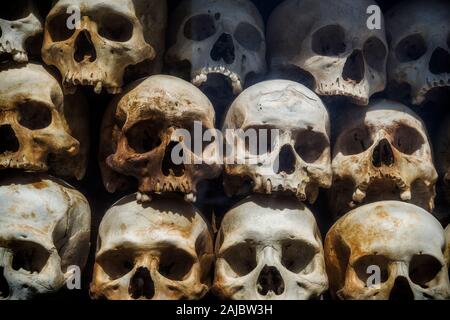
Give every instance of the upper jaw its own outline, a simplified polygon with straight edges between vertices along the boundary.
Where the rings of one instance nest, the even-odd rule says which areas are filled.
[[[241,77],[236,73],[232,71],[226,66],[220,65],[210,67],[205,67],[200,69],[193,73],[192,79],[191,81],[195,86],[199,87],[207,81],[210,74],[220,74],[224,76],[229,80],[234,94],[238,94],[242,92],[243,88]]]

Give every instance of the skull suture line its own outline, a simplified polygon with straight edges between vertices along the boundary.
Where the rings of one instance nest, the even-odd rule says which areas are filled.
[[[217,79],[213,75],[221,75],[230,82],[234,95],[241,92],[247,76],[251,74],[262,74],[266,71],[264,26],[263,21],[256,7],[249,0],[185,0],[179,6],[173,16],[170,33],[171,47],[168,51],[166,59],[171,68],[171,72],[185,77],[191,80],[197,87],[209,82],[213,82]]]
[[[123,78],[127,68],[149,60],[154,60],[154,65],[146,65],[146,74],[158,73],[161,68],[161,58],[164,48],[164,34],[166,22],[166,1],[154,0],[149,1],[139,0],[114,0],[110,1],[96,0],[59,0],[49,14],[46,20],[46,27],[42,52],[42,58],[47,64],[56,66],[62,75],[65,88],[70,92],[78,85],[88,85],[93,86],[96,93],[100,93],[104,86],[110,94],[117,94],[122,90]],[[70,16],[66,10],[74,7],[79,8],[81,16],[80,29],[71,29],[67,26]]]
[[[431,212],[434,208],[435,186],[437,175],[432,159],[432,152],[425,126],[419,117],[407,107],[395,102],[384,100],[380,100],[372,103],[368,109],[362,109],[357,106],[348,109],[336,123],[338,127],[338,135],[334,146],[332,163],[333,173],[333,183],[330,193],[330,207],[334,215],[338,216],[347,212],[356,205],[382,200],[401,200],[413,203]]]
[[[96,298],[106,298],[112,300],[126,300],[149,299],[159,300],[192,299],[199,299],[207,293],[210,281],[209,276],[210,268],[213,261],[213,247],[211,231],[206,221],[196,208],[178,198],[156,198],[147,205],[137,204],[135,194],[121,200],[108,210],[100,224],[96,260],[91,288],[91,297]]]
[[[3,180],[0,186],[0,299],[15,300],[30,299],[39,295],[56,293],[73,274],[69,267],[76,266],[82,269],[86,262],[89,251],[90,227],[90,209],[87,201],[84,196],[62,181],[43,175],[25,175],[23,173],[19,176],[13,176]]]
[[[80,180],[84,175],[86,167],[88,148],[88,138],[86,106],[82,97],[78,95],[65,97],[60,86],[54,77],[41,65],[30,63],[23,67],[17,67],[7,64],[0,67],[0,169],[21,169],[35,171],[51,171],[55,174],[66,177],[76,176]]]
[[[437,220],[429,213],[414,205],[396,201],[383,201],[366,205],[353,210],[339,220],[330,230],[326,237],[325,244],[325,255],[332,296],[340,299],[385,300],[390,299],[394,300],[409,299],[450,299],[450,287],[445,257],[445,237],[443,228]],[[369,277],[378,269],[379,283],[373,283]]]
[[[267,41],[270,65],[273,72],[288,75],[298,82],[313,81],[314,90],[321,95],[330,95],[349,96],[355,103],[368,105],[370,95],[384,90],[386,81],[386,74],[387,46],[384,28],[371,30],[367,26],[367,8],[376,2],[369,0],[357,1],[347,0],[341,1],[327,0],[323,1],[307,0],[287,0],[277,7],[269,19],[267,30]],[[302,79],[306,76],[308,80]]]
[[[2,4],[2,8],[0,11],[0,56],[10,56],[15,62],[24,63],[28,61],[27,43],[34,37],[37,36],[43,32],[43,23],[34,1],[30,0],[19,0],[17,1],[7,1]]]
[[[169,192],[177,192],[185,194],[189,200],[195,200],[197,185],[200,181],[217,177],[221,171],[221,167],[215,153],[215,143],[203,144],[200,154],[194,147],[200,137],[194,131],[194,121],[202,124],[202,135],[206,130],[214,129],[214,110],[208,98],[197,88],[188,82],[171,76],[158,75],[150,77],[131,85],[123,94],[112,102],[109,109],[105,115],[102,127],[102,148],[100,155],[104,184],[109,191],[113,192],[118,188],[121,181],[111,169],[125,176],[135,177],[138,181],[140,195],[148,195]],[[184,161],[177,165],[172,157],[172,151],[181,146],[184,158],[190,161]],[[177,129],[183,129],[189,131],[191,140],[181,139],[175,134]]]
[[[427,1],[413,0],[415,1],[404,1],[389,11],[386,18],[387,31],[389,35],[391,50],[388,62],[388,75],[390,87],[406,96],[409,96],[414,104],[420,104],[425,101],[427,94],[433,89],[441,87],[450,87],[450,4],[446,1],[435,0]]]
[[[216,243],[216,269],[213,290],[223,298],[240,300],[245,299],[257,300],[286,299],[295,300],[318,299],[328,287],[321,237],[313,214],[301,203],[292,198],[254,195],[241,202],[228,212],[223,219]]]
[[[318,96],[313,92],[302,85],[291,81],[283,80],[274,80],[259,83],[245,90],[234,102],[228,111],[224,124],[223,133],[230,129],[240,129],[245,133],[253,129],[257,134],[256,149],[242,136],[233,137],[234,141],[226,141],[235,148],[235,152],[226,156],[233,158],[225,162],[225,185],[228,194],[236,194],[248,192],[249,186],[253,192],[261,193],[284,192],[296,194],[301,201],[308,200],[312,203],[317,199],[319,187],[329,188],[331,184],[330,144],[329,139],[329,119],[328,112]],[[280,137],[271,137],[270,132],[274,129],[278,130]],[[265,133],[269,135],[266,139],[266,144],[261,149],[262,138]]]

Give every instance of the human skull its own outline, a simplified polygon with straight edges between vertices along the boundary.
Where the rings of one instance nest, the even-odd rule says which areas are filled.
[[[89,251],[90,229],[90,209],[87,201],[83,195],[62,181],[48,176],[40,175],[27,175],[22,173],[2,180],[0,187],[0,300],[20,300],[31,299],[39,295],[54,293],[60,289],[73,274],[71,267],[83,268],[86,262]]]
[[[16,1],[7,1],[2,4],[2,8],[0,12],[0,55],[8,54],[15,62],[24,63],[28,61],[27,42],[43,32],[43,23],[37,8],[35,2],[31,0],[20,0]]]
[[[172,76],[156,75],[131,85],[124,93],[112,102],[105,116],[102,127],[102,148],[100,155],[104,184],[110,192],[115,192],[121,180],[111,170],[122,175],[133,177],[138,180],[140,194],[147,195],[170,192],[184,193],[190,201],[195,201],[198,183],[205,179],[212,179],[220,174],[221,168],[215,143],[206,143],[199,145],[205,132],[214,129],[214,110],[210,102],[202,92],[190,83]],[[177,163],[173,157],[174,153],[183,155],[183,161]],[[186,137],[179,135],[177,131],[187,131]],[[199,126],[200,132],[196,129],[196,122]]]
[[[216,270],[213,291],[223,298],[239,300],[297,300],[318,299],[328,288],[327,276],[325,270],[323,251],[321,236],[312,212],[294,198],[253,195],[238,204],[227,213],[222,222],[216,244]]]
[[[383,201],[369,204],[353,210],[343,217],[331,228],[326,237],[325,244],[325,257],[330,284],[330,289],[333,297],[341,299],[386,300],[413,299],[417,300],[428,299],[450,299],[450,287],[445,259],[445,237],[443,228],[437,220],[429,213],[414,205],[396,201]]]
[[[225,163],[225,186],[229,194],[238,194],[247,192],[248,182],[253,192],[262,193],[282,192],[293,193],[302,201],[308,199],[311,203],[316,201],[319,187],[327,188],[331,186],[331,174],[329,128],[329,118],[327,110],[317,95],[302,85],[288,80],[273,80],[259,83],[245,90],[234,102],[229,109],[224,122],[223,130],[227,138],[227,145],[233,146],[233,152],[227,152]],[[229,130],[240,130],[241,134],[233,134],[230,140]],[[250,140],[252,131],[256,139]]]
[[[211,265],[213,261],[213,251],[212,234],[206,221],[196,208],[178,198],[157,198],[147,205],[138,204],[135,194],[124,198],[110,208],[100,224],[93,278],[91,285],[91,296],[95,299],[104,298],[112,300],[139,300],[151,299],[158,300],[199,299],[204,296],[209,289],[210,280],[209,275]]]
[[[435,157],[436,159],[436,168],[441,182],[438,188],[438,194],[443,196],[447,203],[450,203],[450,115],[447,115],[443,120],[440,126],[440,128],[436,137],[435,145],[436,149]],[[446,212],[447,216],[450,213]]]
[[[449,224],[445,230],[446,234],[447,248],[447,264],[449,275],[450,278],[450,226]]]
[[[412,1],[403,1],[388,12],[386,16],[386,24],[392,50],[389,55],[388,66],[388,75],[390,86],[396,91],[400,91],[409,96],[414,104],[421,104],[432,89],[442,87],[450,87],[450,5],[447,1],[435,0],[425,1],[416,0]]]
[[[367,105],[371,95],[384,90],[386,81],[387,42],[385,38],[384,23],[381,15],[381,28],[369,29],[367,25],[368,16],[367,8],[376,4],[373,0],[354,1],[350,0],[339,1],[329,0],[322,1],[308,0],[287,0],[276,8],[269,19],[267,30],[267,41],[270,64],[272,71],[284,74],[290,73],[298,81],[311,80],[316,93],[323,95],[349,96],[355,103]]]
[[[171,69],[171,73],[183,76],[190,79],[197,86],[208,84],[213,85],[216,80],[214,76],[221,75],[228,81],[235,95],[241,92],[247,77],[252,74],[261,74],[266,72],[264,23],[257,8],[248,0],[185,0],[179,6],[174,13],[171,24],[172,28],[169,33],[171,47],[166,56],[166,60]]]
[[[167,12],[166,1],[154,0],[114,0],[110,1],[98,0],[59,0],[53,7],[46,20],[46,27],[42,52],[42,58],[47,64],[57,66],[63,78],[63,83],[68,92],[72,92],[75,85],[88,85],[93,86],[96,93],[101,93],[103,86],[111,95],[121,92],[124,75],[128,68],[154,59],[154,66],[144,66],[146,74],[158,73],[161,68],[161,58],[164,46],[164,36]],[[73,12],[79,12],[80,16],[79,27],[74,25]]]
[[[336,216],[344,214],[357,205],[383,200],[401,200],[415,204],[431,212],[434,208],[435,186],[437,175],[432,158],[432,152],[425,126],[419,117],[410,109],[396,102],[385,100],[378,100],[370,104],[369,108],[365,109],[355,106],[342,113],[342,118],[336,121],[338,134],[334,145],[332,165],[333,171],[333,183],[330,193],[330,207]]]
[[[82,96],[65,97],[60,86],[55,78],[42,65],[29,63],[25,66],[17,67],[7,64],[0,67],[0,169],[20,169],[34,171],[45,171],[49,170],[57,175],[68,177],[76,176],[80,180],[84,175],[86,167],[88,148],[88,127],[85,101]]]

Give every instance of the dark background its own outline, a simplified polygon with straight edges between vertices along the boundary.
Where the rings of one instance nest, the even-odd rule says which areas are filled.
[[[90,88],[82,88],[89,102],[90,110],[90,126],[91,146],[89,164],[85,178],[81,181],[68,181],[76,188],[86,196],[90,203],[92,211],[91,251],[88,263],[83,274],[83,289],[79,291],[63,291],[51,297],[45,297],[45,299],[57,300],[66,299],[85,300],[89,299],[88,290],[92,275],[92,270],[94,262],[95,246],[98,227],[104,213],[116,201],[130,192],[110,194],[106,191],[102,183],[97,158],[99,146],[99,131],[104,111],[112,97],[105,93],[98,95],[94,94]],[[241,198],[226,199],[221,184],[221,178],[204,185],[197,204],[211,222],[213,211],[218,221],[229,208]],[[444,104],[413,109],[425,120],[431,139],[434,140],[441,118],[447,112]],[[310,207],[315,214],[324,238],[326,232],[333,222],[330,216],[327,212],[326,201],[323,190],[315,205]],[[280,0],[252,0],[259,9],[265,21],[276,6],[283,1]],[[331,118],[331,124],[333,124],[333,118],[339,111],[339,103],[329,99],[324,99],[330,112]],[[400,1],[379,0],[378,3],[384,12]],[[43,15],[50,10],[50,1],[39,1]],[[180,1],[176,0],[169,0],[169,14]],[[209,300],[216,299],[209,295],[204,299]],[[437,202],[439,207],[440,200],[438,197]],[[439,210],[447,210],[446,204],[444,208]],[[377,96],[384,96],[383,92]],[[445,224],[449,221],[441,221]]]

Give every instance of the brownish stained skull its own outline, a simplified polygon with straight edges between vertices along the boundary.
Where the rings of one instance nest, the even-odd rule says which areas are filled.
[[[116,174],[137,178],[139,185],[139,194],[145,195],[173,192],[181,193],[187,195],[190,200],[195,200],[197,185],[201,180],[214,178],[220,174],[221,168],[214,152],[214,143],[204,143],[198,152],[195,146],[202,142],[202,136],[205,131],[214,129],[214,110],[208,98],[197,88],[188,82],[171,76],[157,75],[132,84],[123,94],[112,102],[104,118],[102,129],[102,145],[100,153],[100,159],[104,184],[110,192],[114,192],[125,181]],[[173,160],[173,153],[177,148],[184,158],[180,164]],[[177,135],[177,130],[183,130],[190,135],[190,140]],[[200,132],[195,132],[194,122],[200,123]]]

